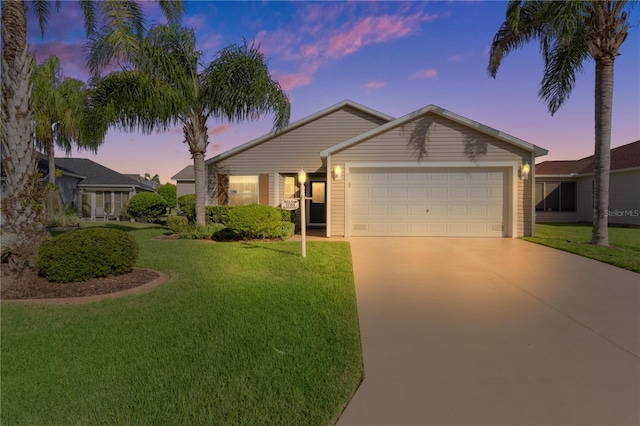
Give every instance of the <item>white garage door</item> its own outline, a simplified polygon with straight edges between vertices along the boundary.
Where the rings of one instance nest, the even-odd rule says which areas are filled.
[[[379,170],[355,169],[350,172],[349,224],[351,236],[467,236],[500,237],[507,235],[507,194],[505,182],[506,172],[500,169],[394,170]]]

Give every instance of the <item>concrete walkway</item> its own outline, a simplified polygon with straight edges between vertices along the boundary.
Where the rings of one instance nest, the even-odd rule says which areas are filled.
[[[515,239],[379,238],[352,238],[351,242],[365,370],[365,378],[337,425],[610,425],[628,426],[640,424],[640,275],[578,256]]]

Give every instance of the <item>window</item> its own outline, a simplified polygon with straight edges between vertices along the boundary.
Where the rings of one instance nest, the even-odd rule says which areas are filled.
[[[294,176],[287,176],[285,177],[284,186],[284,198],[286,199],[290,199],[295,198],[296,193],[295,178]]]
[[[576,182],[536,182],[535,194],[536,198],[536,211],[571,212],[576,212]]]
[[[259,195],[258,191],[259,185],[259,176],[229,176],[229,205],[239,205],[255,203],[259,203]]]

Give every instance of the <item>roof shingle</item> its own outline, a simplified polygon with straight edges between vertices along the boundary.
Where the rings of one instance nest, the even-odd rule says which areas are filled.
[[[536,165],[536,175],[555,175],[588,174],[593,172],[593,161],[594,155],[579,160],[557,161],[546,161]],[[611,149],[611,170],[619,170],[631,168],[640,167],[640,140],[615,148]]]

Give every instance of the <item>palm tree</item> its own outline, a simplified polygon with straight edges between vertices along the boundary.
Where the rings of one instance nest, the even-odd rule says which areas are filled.
[[[77,79],[66,78],[61,82],[61,70],[59,60],[56,56],[52,56],[39,66],[35,66],[32,78],[33,84],[33,99],[36,122],[36,143],[37,147],[47,153],[49,166],[48,182],[55,185],[55,146],[63,150],[67,155],[71,153],[73,146],[97,151],[97,145],[90,146],[84,143],[79,134],[80,130],[81,115],[87,96],[85,83]]]
[[[32,90],[31,78],[32,65],[26,40],[27,31],[26,4],[24,0],[1,1],[0,19],[2,40],[2,62],[0,71],[2,82],[2,115],[0,123],[0,141],[2,156],[2,164],[6,177],[6,191],[3,195],[2,205],[4,242],[11,252],[9,267],[15,276],[32,265],[45,236],[44,227],[40,220],[42,209],[41,184],[37,169],[33,138],[36,128],[31,98]],[[92,50],[102,50],[102,58],[126,60],[137,52],[137,43],[144,29],[141,9],[137,2],[132,0],[114,1],[80,1],[85,17],[85,29],[92,42],[89,46]],[[62,1],[35,0],[30,3],[38,18],[41,31],[44,35],[51,3],[59,9]],[[182,12],[182,3],[178,0],[170,0],[158,2],[169,22],[177,22]],[[98,72],[102,64],[91,64],[93,72]]]
[[[625,9],[626,0],[555,1],[535,0],[529,1],[511,0],[506,10],[506,19],[494,37],[490,52],[488,71],[491,77],[495,78],[502,59],[512,51],[534,40],[539,40],[545,65],[545,69],[538,95],[546,103],[551,114],[555,114],[569,97],[576,81],[576,74],[581,71],[585,60],[592,58],[595,62],[595,115],[594,198],[592,244],[608,246],[608,226],[606,213],[609,198],[610,147],[612,118],[614,61],[626,37],[629,26]]]
[[[196,43],[194,31],[174,26],[158,25],[152,28],[141,44],[139,58],[134,71],[127,70],[111,73],[97,84],[91,97],[88,115],[94,140],[102,140],[109,127],[115,127],[129,131],[140,130],[147,133],[157,130],[166,130],[171,126],[178,123],[182,125],[184,137],[193,159],[195,172],[196,220],[198,224],[205,224],[205,155],[208,144],[207,123],[208,118],[223,119],[233,122],[257,118],[268,112],[274,112],[274,129],[282,129],[288,124],[290,113],[289,101],[279,84],[270,77],[264,57],[255,46],[245,43],[241,45],[232,45],[220,51],[214,60],[201,68],[199,63],[202,53],[196,50]]]

